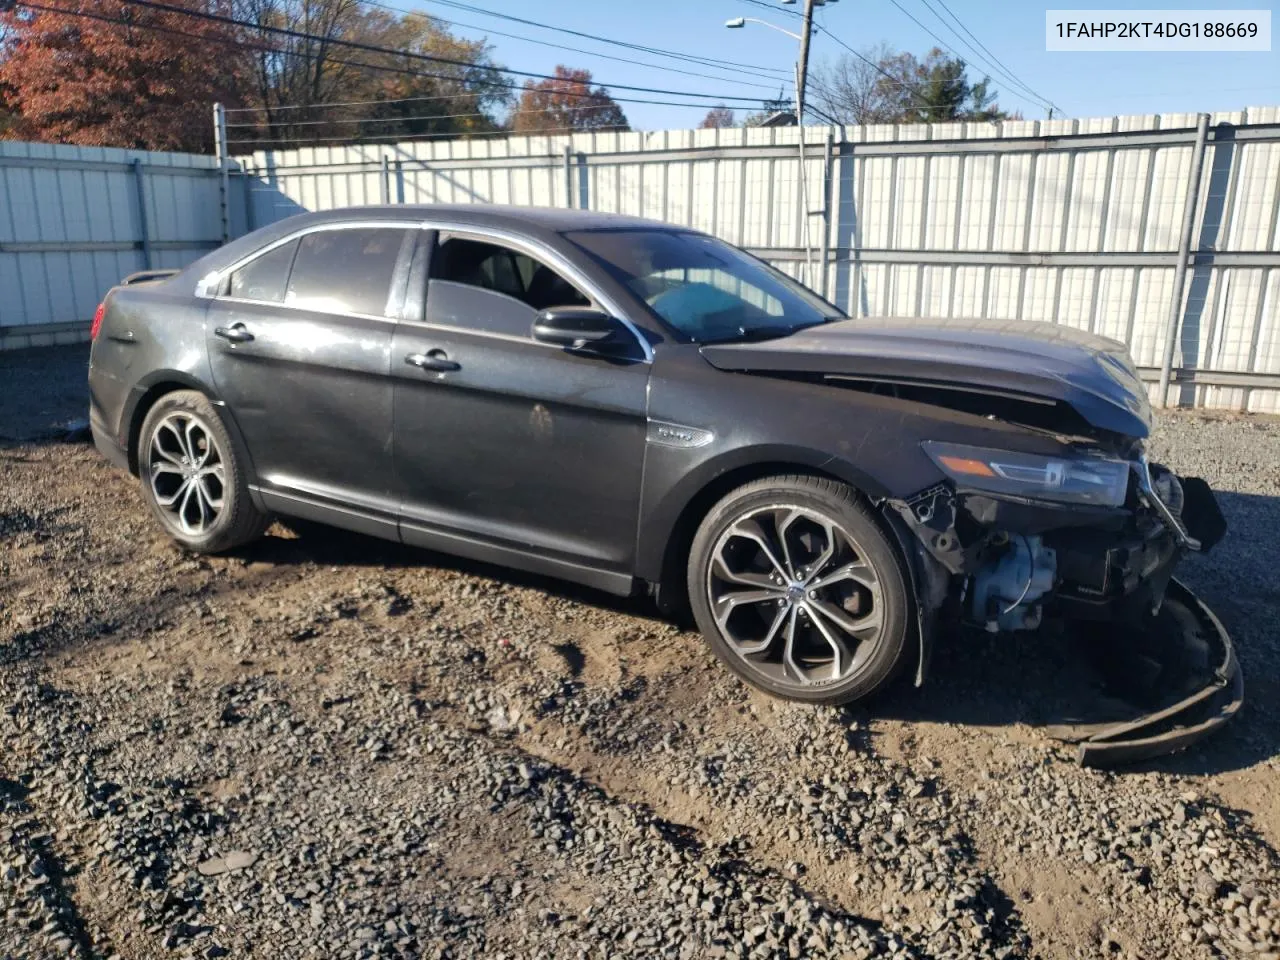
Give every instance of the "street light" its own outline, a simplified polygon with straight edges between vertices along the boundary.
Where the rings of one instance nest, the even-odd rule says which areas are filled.
[[[748,22],[765,26],[784,34],[797,41],[801,41],[801,36],[769,22],[755,18],[742,17],[738,17],[727,20],[724,25],[726,28],[735,29],[743,28]]]
[[[799,43],[799,54],[795,67],[795,114],[798,133],[799,166],[798,181],[800,192],[801,213],[805,240],[805,280],[811,280],[811,267],[812,245],[810,237],[807,180],[805,165],[804,95],[809,43],[814,7],[822,4],[824,0],[806,0],[803,18],[804,34],[794,33],[772,23],[752,17],[737,17],[725,21],[725,28],[741,29],[749,22],[764,26],[786,35]]]

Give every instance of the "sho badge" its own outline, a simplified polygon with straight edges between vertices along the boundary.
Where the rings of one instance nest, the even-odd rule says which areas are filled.
[[[714,440],[714,434],[707,430],[664,421],[650,421],[648,426],[647,441],[653,443],[684,448],[695,448],[704,446]]]

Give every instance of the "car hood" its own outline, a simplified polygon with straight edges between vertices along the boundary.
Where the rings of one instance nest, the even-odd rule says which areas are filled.
[[[1151,424],[1151,409],[1146,390],[1124,344],[1069,327],[1044,322],[985,319],[862,318],[838,321],[807,328],[782,338],[758,342],[706,344],[700,350],[709,363],[722,370],[823,374],[870,381],[933,385],[1067,403],[1095,428],[1138,438],[1147,437]]]

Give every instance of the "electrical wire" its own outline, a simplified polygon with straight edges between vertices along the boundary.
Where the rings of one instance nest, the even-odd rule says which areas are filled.
[[[990,62],[970,44],[965,41],[941,16],[928,0],[921,0],[922,4],[934,14],[970,51],[978,61],[1004,77],[1007,81],[1026,92],[1020,94],[1017,89],[1007,91],[1011,96],[1044,109],[1056,109],[1061,112],[1060,108]],[[909,11],[897,0],[888,1],[915,23],[938,43],[944,50],[963,62],[967,59],[944,41],[933,31]]]
[[[409,10],[376,0],[364,0],[368,5],[403,14],[414,14],[426,16],[433,20],[463,29],[475,30],[512,39],[608,60],[636,65],[704,79],[737,83],[746,86],[765,88],[769,85],[725,76],[718,76],[681,69],[676,67],[593,51],[482,26],[445,18],[432,14],[423,14],[419,11]],[[743,69],[724,67],[716,68],[747,76],[759,76],[759,70],[749,72]],[[769,71],[777,68],[762,68]]]
[[[429,114],[416,116],[360,117],[336,118],[290,121],[290,126],[309,126],[331,124],[359,124],[392,123],[437,120],[478,118],[490,116],[480,110],[463,113],[436,115]],[[614,103],[577,106],[567,108],[579,112],[612,109]],[[557,108],[521,111],[521,115],[532,115],[561,112],[564,108]],[[227,123],[227,129],[260,128],[260,123]],[[364,105],[379,105],[390,101],[367,101]],[[703,108],[704,104],[690,105]]]
[[[945,0],[935,0],[947,14],[977,45],[1005,74],[1012,82],[1016,83],[1030,94],[1058,109],[1054,103],[1041,96],[1026,84],[991,51],[960,19],[949,6]]]
[[[490,10],[456,0],[423,0],[429,4],[459,9],[570,35],[666,57],[700,63],[706,66],[739,67],[758,73],[763,69],[783,73],[787,72],[776,68],[763,68],[753,64],[700,56],[632,43],[527,19],[508,14]]]
[[[815,23],[814,28],[831,39],[853,56],[869,66],[888,80],[914,96],[922,104],[926,106],[932,106],[932,101],[927,98],[918,87],[895,77],[879,65],[846,43],[828,29]]]
[[[256,23],[199,10],[190,10],[151,0],[122,0],[129,5],[209,21],[290,38],[410,60],[485,70],[531,79],[562,80],[558,76],[497,66],[478,65],[473,62],[389,48],[357,41],[323,37],[302,31]],[[616,89],[655,94],[694,97],[717,101],[733,101],[757,102],[756,97],[700,93],[630,85],[598,82],[598,85]]]
[[[17,0],[17,5],[31,10],[85,19],[209,42],[242,50],[311,59],[314,55],[306,51],[294,50],[227,37],[208,36],[153,23],[144,23],[82,11]],[[334,64],[417,78],[431,78],[519,91],[521,86],[476,78],[463,81],[459,77],[387,65],[327,56],[325,60]],[[257,112],[266,113],[337,106],[353,106],[457,99],[457,94],[403,98],[386,100],[330,102],[307,105],[260,106],[228,109],[227,113]],[[710,105],[706,103],[688,103],[640,98],[612,97],[615,102],[707,109]],[[560,96],[587,97],[593,94],[562,90]]]

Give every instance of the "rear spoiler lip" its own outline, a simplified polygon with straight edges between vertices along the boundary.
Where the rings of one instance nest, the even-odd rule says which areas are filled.
[[[120,281],[119,286],[126,286],[140,283],[158,281],[168,279],[178,274],[181,270],[173,269],[150,269],[133,273],[125,277]]]

